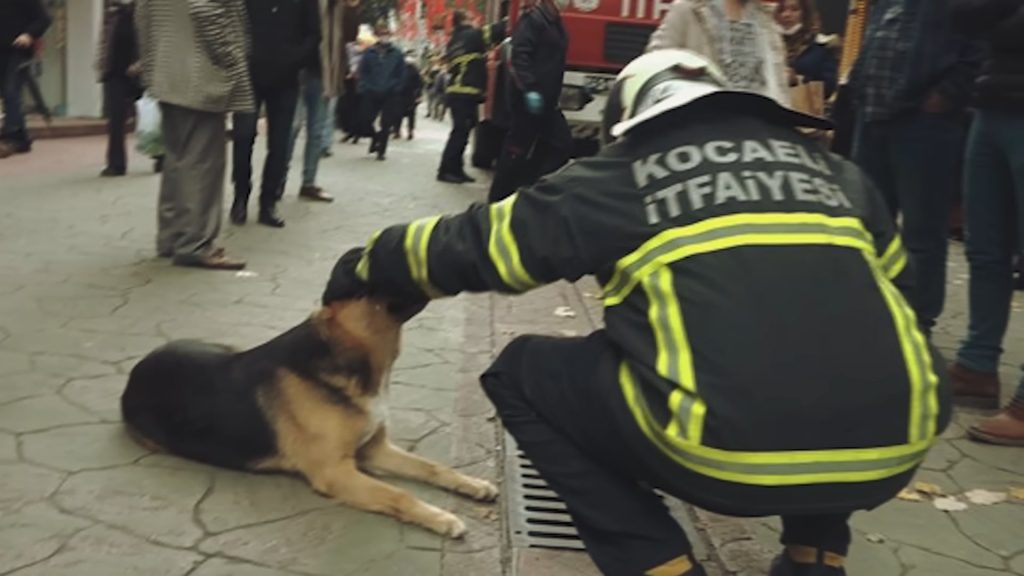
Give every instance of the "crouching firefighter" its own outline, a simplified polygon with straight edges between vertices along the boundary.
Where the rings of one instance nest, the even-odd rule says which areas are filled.
[[[882,198],[856,166],[833,155],[796,128],[827,128],[825,121],[791,111],[762,96],[726,91],[722,74],[704,59],[688,51],[666,50],[643,55],[622,70],[610,96],[604,127],[614,140],[594,158],[583,159],[494,205],[475,205],[460,215],[426,218],[380,231],[365,248],[351,251],[337,263],[324,295],[325,302],[368,291],[413,301],[472,291],[525,292],[542,284],[594,274],[603,286],[605,327],[584,338],[519,337],[480,378],[505,427],[567,506],[591,557],[605,575],[703,576],[686,536],[654,492],[655,488],[706,509],[734,516],[782,516],[782,550],[771,568],[771,576],[843,576],[853,512],[882,505],[904,487],[949,419],[948,386],[903,294],[910,289],[910,265]]]

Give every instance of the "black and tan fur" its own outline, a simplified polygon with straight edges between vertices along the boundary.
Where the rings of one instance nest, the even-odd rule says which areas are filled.
[[[370,475],[386,474],[419,480],[480,500],[494,500],[498,491],[491,483],[465,475],[402,450],[389,441],[382,411],[386,406],[389,372],[399,352],[401,322],[380,300],[364,299],[328,305],[298,326],[258,347],[240,353],[224,346],[191,341],[173,342],[151,353],[133,369],[122,399],[122,413],[130,432],[145,445],[184,457],[223,467],[257,471],[282,471],[302,474],[317,491],[350,506],[387,515],[457,538],[467,530],[460,519]]]

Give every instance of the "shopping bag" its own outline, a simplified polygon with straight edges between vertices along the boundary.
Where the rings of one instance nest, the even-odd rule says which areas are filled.
[[[136,103],[136,149],[141,153],[153,158],[164,156],[161,121],[161,114],[158,101],[151,97],[147,91]]]
[[[813,81],[811,82],[801,82],[791,88],[791,107],[796,110],[803,113],[818,117],[825,117],[825,110],[824,83],[819,81]]]

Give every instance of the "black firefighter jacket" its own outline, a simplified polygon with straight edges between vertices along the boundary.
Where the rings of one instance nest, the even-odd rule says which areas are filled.
[[[909,261],[882,199],[860,170],[790,127],[714,108],[710,99],[654,121],[655,127],[603,149],[596,157],[580,160],[497,204],[473,206],[460,215],[427,218],[378,232],[368,245],[357,271],[375,289],[401,297],[454,295],[464,291],[524,292],[543,284],[594,275],[603,287],[605,329],[609,345],[608,384],[593,383],[622,418],[614,423],[648,463],[700,506],[735,515],[841,512],[876,506],[897,494],[949,420],[947,390],[940,361],[927,344],[901,291],[910,289]]]
[[[494,45],[502,41],[505,35],[505,23],[503,21],[479,28],[467,25],[460,26],[454,29],[446,49],[445,58],[448,64],[451,80],[446,90],[449,96],[465,97],[476,100],[482,100],[487,84],[486,52]]]
[[[513,81],[509,86],[510,102],[519,106],[523,100],[522,95],[532,91],[540,92],[546,106],[551,107],[558,103],[562,88],[569,40],[559,15],[549,13],[544,7],[537,7],[527,11],[516,25],[512,35],[511,55],[509,62],[510,75]]]

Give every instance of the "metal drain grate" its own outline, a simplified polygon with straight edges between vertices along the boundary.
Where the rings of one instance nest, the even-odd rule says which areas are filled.
[[[532,547],[583,550],[584,546],[562,500],[548,485],[521,451],[517,447],[513,438],[506,433],[505,446],[505,480],[510,538],[512,546],[521,548]]]

